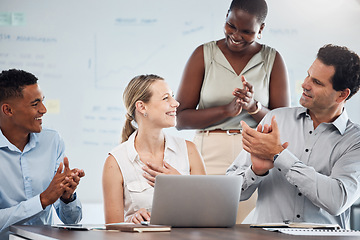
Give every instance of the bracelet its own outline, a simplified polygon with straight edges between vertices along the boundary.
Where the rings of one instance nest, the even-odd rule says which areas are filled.
[[[262,106],[260,102],[258,100],[256,104],[257,108],[256,110],[252,112],[248,112],[248,114],[252,115],[256,114],[261,110]]]

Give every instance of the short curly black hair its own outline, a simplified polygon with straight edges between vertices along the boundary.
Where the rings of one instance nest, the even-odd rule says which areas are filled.
[[[15,97],[23,97],[22,90],[23,90],[25,86],[30,85],[36,84],[38,79],[32,74],[22,70],[12,69],[8,69],[10,70],[5,70],[0,73],[0,103],[4,101],[5,100]]]
[[[239,9],[243,10],[248,13],[256,16],[258,23],[262,24],[265,20],[267,15],[268,9],[267,4],[265,0],[233,0],[230,5],[229,10],[229,12],[233,10],[234,9]]]
[[[360,85],[360,59],[358,55],[354,52],[343,46],[339,46],[328,44],[319,49],[317,56],[318,59],[326,65],[335,67],[335,72],[332,78],[333,89],[337,91],[341,91],[349,88],[351,92],[346,100],[350,99],[359,89]]]

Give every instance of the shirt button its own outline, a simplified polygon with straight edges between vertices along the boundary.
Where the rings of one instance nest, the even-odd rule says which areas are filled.
[[[310,149],[305,149],[305,152],[308,152],[309,150]]]
[[[252,176],[251,180],[254,181],[255,180]]]
[[[281,171],[280,167],[279,169],[278,167],[278,171]]]
[[[297,218],[301,218],[300,217],[299,213],[298,215],[296,215]]]
[[[312,134],[312,131],[309,131],[309,134]]]
[[[298,196],[302,196],[302,193],[298,193]]]

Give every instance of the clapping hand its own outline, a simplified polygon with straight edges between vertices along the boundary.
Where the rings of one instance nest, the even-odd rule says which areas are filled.
[[[238,97],[234,97],[232,101],[229,104],[225,105],[226,113],[227,113],[226,116],[229,117],[233,117],[237,116],[241,113],[242,109],[242,105],[241,101]]]
[[[256,102],[254,99],[254,90],[252,85],[246,81],[245,77],[243,76],[241,76],[241,80],[243,84],[243,88],[235,88],[233,92],[233,95],[239,99],[239,103],[240,103],[243,109],[249,112],[252,112],[256,110]]]
[[[251,159],[252,165],[251,167],[255,174],[260,175],[266,174],[266,172],[274,167],[274,164],[272,159],[266,159],[260,158],[253,154],[251,154]],[[260,123],[257,127],[257,132],[262,133],[268,133],[272,132],[272,126],[270,125],[265,124],[263,130],[261,125]],[[262,170],[257,170],[260,169]]]
[[[243,144],[243,149],[251,154],[252,165],[252,169],[256,175],[262,175],[268,171],[269,169],[273,168],[273,156],[278,153],[287,148],[289,144],[288,141],[281,145],[280,138],[280,132],[274,115],[271,120],[271,126],[265,125],[263,131],[260,123],[256,130],[251,128],[243,121],[241,121],[242,128]]]
[[[61,197],[65,201],[70,201],[73,193],[78,185],[81,177],[85,176],[84,170],[74,169],[70,170],[69,165],[68,157],[64,157],[64,162],[60,162],[59,166],[52,180],[46,190],[40,194],[40,199],[43,209],[52,204],[56,201]]]
[[[64,170],[65,178],[63,182],[63,186],[64,192],[61,197],[62,199],[66,201],[71,200],[72,195],[75,191],[79,183],[81,178],[85,176],[84,170],[75,168],[70,170],[68,158],[66,156],[64,159]]]

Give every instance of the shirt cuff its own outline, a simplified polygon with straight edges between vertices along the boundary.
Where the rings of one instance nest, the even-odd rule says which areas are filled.
[[[77,206],[78,205],[77,202],[77,197],[76,193],[77,192],[73,193],[73,200],[71,200],[71,201],[67,203],[63,202],[60,198],[60,203],[62,208],[65,209],[69,209]]]
[[[26,210],[27,215],[31,216],[36,214],[44,210],[42,206],[40,198],[40,194],[28,200],[27,201],[27,205],[28,203]]]
[[[280,172],[285,176],[289,171],[292,166],[298,161],[299,161],[296,157],[296,156],[292,154],[289,150],[285,149],[277,156],[276,160],[274,163],[274,168],[278,170]]]
[[[262,176],[259,176],[255,174],[251,168],[251,164],[245,171],[244,178],[244,183],[243,188],[246,189],[250,186],[254,184],[257,184],[261,182],[262,180],[266,175]]]

